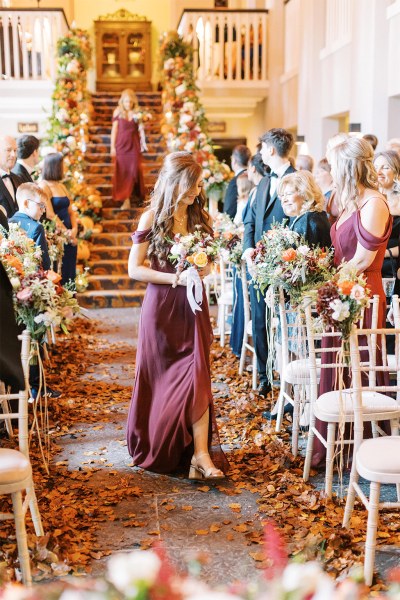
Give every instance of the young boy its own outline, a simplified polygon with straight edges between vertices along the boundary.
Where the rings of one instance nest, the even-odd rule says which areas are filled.
[[[35,183],[23,183],[18,188],[16,194],[16,198],[18,205],[18,211],[8,221],[12,223],[18,223],[21,228],[25,230],[29,238],[33,239],[37,245],[42,249],[42,265],[45,270],[50,269],[51,265],[45,233],[44,227],[39,221],[46,208],[46,196],[42,189]]]

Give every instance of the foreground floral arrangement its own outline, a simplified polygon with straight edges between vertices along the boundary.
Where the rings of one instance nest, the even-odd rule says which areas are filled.
[[[162,130],[169,151],[185,150],[191,152],[197,161],[203,168],[204,188],[208,195],[216,191],[222,195],[231,177],[231,172],[229,166],[219,160],[214,153],[211,139],[207,133],[207,122],[202,104],[199,98],[194,76],[192,59],[193,49],[175,32],[171,32],[163,36],[160,49],[160,60],[163,89],[164,120]]]
[[[5,600],[190,600],[313,600],[359,600],[369,597],[369,588],[363,585],[360,573],[355,572],[353,577],[348,577],[338,584],[322,570],[321,565],[316,562],[293,562],[288,564],[286,555],[278,536],[272,526],[267,526],[270,539],[266,546],[270,551],[269,565],[258,582],[238,582],[229,586],[214,590],[193,576],[181,576],[172,568],[161,547],[146,551],[137,550],[127,553],[114,555],[109,559],[105,578],[94,580],[70,579],[52,584],[36,586],[32,589],[13,584],[6,585],[0,592],[0,599]],[[389,596],[393,598],[400,598],[400,574],[393,571],[391,578],[393,582]],[[375,598],[383,598],[388,596],[379,593]]]
[[[73,317],[79,313],[80,309],[73,292],[69,289],[60,285],[61,276],[52,270],[44,271],[41,267],[41,251],[18,224],[10,223],[10,232],[0,228],[0,259],[7,273],[13,288],[14,305],[17,323],[25,326],[34,341],[41,343],[50,327],[59,327],[68,334],[68,327]]]
[[[225,213],[218,213],[215,217],[213,223],[214,238],[216,239],[219,247],[219,253],[224,261],[226,263],[230,263],[236,267],[238,276],[240,277],[242,255],[243,253],[243,240],[244,228],[243,224],[238,227],[231,218]]]

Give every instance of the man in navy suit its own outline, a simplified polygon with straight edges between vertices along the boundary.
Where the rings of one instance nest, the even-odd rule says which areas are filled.
[[[12,171],[12,172],[20,178],[23,183],[29,183],[33,182],[32,173],[39,160],[39,148],[40,142],[34,135],[23,135],[17,139],[17,161]]]
[[[8,218],[12,217],[14,213],[19,209],[16,200],[16,191],[18,187],[22,182],[18,176],[11,172],[11,171],[15,165],[17,153],[17,148],[15,139],[9,136],[0,136],[0,204],[6,212]]]
[[[243,258],[249,261],[256,244],[264,233],[270,229],[273,222],[281,222],[286,219],[277,192],[280,179],[284,176],[295,171],[291,165],[288,157],[294,142],[292,134],[285,129],[275,128],[268,131],[260,138],[261,144],[261,154],[264,164],[270,168],[271,172],[260,180],[255,199],[251,208],[246,215],[244,223],[245,228],[244,235],[244,251]],[[266,372],[266,366],[268,358],[268,344],[267,339],[264,297],[260,294],[258,299],[254,286],[250,286],[250,293],[253,329],[253,338],[257,359],[257,368],[260,382],[258,390],[261,395],[266,396],[271,389]]]
[[[251,151],[246,145],[238,145],[234,147],[231,158],[231,166],[235,174],[229,183],[225,195],[223,208],[223,212],[228,214],[233,219],[235,218],[237,210],[237,201],[238,197],[237,180],[240,177],[247,177],[247,169],[248,163],[251,157]]]

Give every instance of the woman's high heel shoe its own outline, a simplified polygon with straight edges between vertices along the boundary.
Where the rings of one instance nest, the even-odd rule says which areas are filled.
[[[210,480],[221,480],[225,478],[225,474],[221,470],[214,467],[210,467],[206,469],[200,465],[199,466],[198,459],[204,456],[208,456],[208,453],[203,453],[197,457],[197,459],[193,456],[191,462],[189,474],[189,479],[197,480],[201,480],[205,479]]]

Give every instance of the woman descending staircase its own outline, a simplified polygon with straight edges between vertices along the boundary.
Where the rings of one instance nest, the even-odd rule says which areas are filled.
[[[92,96],[94,111],[86,157],[85,181],[96,187],[101,194],[103,203],[102,218],[102,232],[93,235],[91,239],[92,245],[89,263],[90,268],[89,287],[84,293],[78,294],[78,300],[81,306],[88,308],[126,307],[140,305],[145,291],[145,284],[129,279],[127,271],[128,256],[132,244],[130,235],[136,228],[143,206],[134,206],[129,210],[119,210],[119,204],[112,201],[112,165],[110,153],[110,135],[113,109],[117,106],[119,96],[109,93],[98,93]],[[152,113],[153,119],[145,124],[145,128],[148,151],[142,155],[144,178],[147,197],[157,178],[166,149],[160,127],[162,110],[161,103],[161,93],[137,92],[140,107]]]

